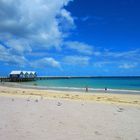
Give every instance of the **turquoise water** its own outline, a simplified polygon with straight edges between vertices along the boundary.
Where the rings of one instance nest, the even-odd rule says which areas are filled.
[[[109,77],[110,78],[79,78],[61,79],[55,79],[39,80],[31,82],[25,83],[25,84],[41,86],[44,86],[49,88],[53,87],[59,88],[57,87],[70,88],[85,88],[87,85],[89,88],[98,89],[104,89],[106,86],[109,89],[113,89],[130,90],[139,90],[140,92],[140,77],[125,77],[121,78],[117,77],[113,78]]]

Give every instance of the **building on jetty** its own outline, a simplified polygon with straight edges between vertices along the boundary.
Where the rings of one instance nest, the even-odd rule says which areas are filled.
[[[9,75],[10,81],[16,82],[25,81],[31,81],[36,79],[37,75],[35,71],[12,71]]]

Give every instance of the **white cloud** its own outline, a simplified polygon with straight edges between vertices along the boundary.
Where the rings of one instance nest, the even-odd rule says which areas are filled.
[[[39,47],[49,48],[52,47],[59,48],[63,40],[63,32],[61,32],[60,28],[64,28],[63,27],[62,23],[60,26],[60,23],[59,19],[63,17],[68,24],[69,22],[69,26],[73,26],[74,24],[73,18],[71,16],[70,12],[69,12],[63,7],[66,6],[70,0],[36,0],[32,1],[26,0],[1,0],[0,3],[0,33],[1,41],[2,41],[7,45],[12,48],[16,49],[16,51],[21,51],[25,50],[25,51],[29,49],[29,45],[33,49],[34,44],[39,44],[40,46]],[[17,45],[13,46],[15,45],[13,44],[19,44]]]
[[[0,45],[0,61],[3,62],[4,62],[4,64],[16,65],[17,67],[17,65],[21,67],[25,66],[28,62],[26,58],[23,56],[15,55],[11,55],[9,51],[10,50],[8,50],[2,45]]]
[[[130,58],[128,59],[133,58],[139,58],[140,50],[140,49],[135,49],[137,50],[133,50],[122,52],[114,52],[107,50],[102,53],[103,56],[108,57],[121,58]]]
[[[12,39],[14,40],[8,40],[7,42],[7,46],[13,46],[11,47],[10,47],[9,51],[13,54],[16,53],[21,55],[25,53],[23,52],[31,52],[32,50],[27,40],[21,39],[15,40],[17,39]]]
[[[10,49],[6,49],[3,45],[0,45],[0,62],[4,62],[4,64],[9,65],[13,65],[21,67],[28,66],[32,67],[36,67],[40,68],[38,67],[44,68],[48,66],[61,69],[61,66],[59,62],[53,58],[49,57],[45,57],[41,59],[35,61],[31,60],[33,61],[28,61],[24,56],[20,55],[11,55],[10,53]]]
[[[132,64],[128,63],[124,63],[120,65],[119,68],[126,69],[131,69],[137,67],[137,63],[130,63]]]
[[[60,63],[53,58],[50,57],[46,57],[39,60],[37,60],[35,61],[30,63],[30,64],[32,67],[36,67],[39,68],[37,67],[43,68],[48,66],[56,68],[60,68],[61,70],[61,66]]]
[[[87,20],[91,20],[91,22],[97,21],[95,22],[99,21],[103,21],[104,18],[99,16],[83,16],[85,17],[81,17],[78,19],[84,22],[89,21]]]
[[[64,44],[67,48],[75,50],[80,53],[88,55],[92,55],[93,53],[93,47],[85,43],[80,42],[76,41],[67,41],[69,42],[65,42],[65,44]]]
[[[9,63],[13,63],[17,63],[18,60],[22,61],[26,61],[27,54],[42,49],[43,51],[47,49],[47,50],[51,48],[60,49],[60,48],[63,43],[64,37],[65,37],[65,33],[63,30],[64,24],[67,24],[67,28],[71,28],[75,27],[73,18],[70,12],[65,9],[65,8],[71,0],[36,0],[32,1],[26,0],[0,0],[0,40],[6,47],[4,52],[5,52],[1,57],[1,61],[6,62],[7,62],[7,64],[9,59],[8,55],[12,57],[11,61],[9,61]],[[54,59],[52,58],[53,59],[44,60],[48,63]],[[59,64],[55,63],[52,63],[54,66]],[[3,56],[3,57],[7,59],[2,59],[2,57]],[[16,59],[16,58],[21,58],[17,60]]]
[[[101,68],[105,66],[105,65],[109,65],[115,63],[111,61],[97,61],[93,63],[93,66],[99,68]]]
[[[70,28],[74,28],[75,26],[74,22],[74,18],[72,17],[70,12],[64,9],[62,9],[60,13],[60,17],[58,19],[60,20],[58,22],[62,25],[63,25],[61,29],[64,30],[68,30]]]
[[[90,57],[84,56],[66,56],[63,61],[65,61],[63,62],[69,65],[88,65],[90,60]]]
[[[120,63],[122,64],[117,63],[118,60],[123,59],[123,62],[127,62],[131,57],[131,61],[140,64],[140,49],[129,51],[124,52],[102,51],[95,51],[92,46],[82,42],[74,41],[64,41],[67,34],[66,31],[74,27],[75,28],[74,19],[69,11],[64,8],[66,7],[71,0],[36,0],[32,1],[26,0],[0,0],[0,41],[5,45],[0,45],[0,61],[6,64],[23,65],[30,65],[30,62],[35,65],[41,66],[48,66],[60,68],[61,67],[60,63],[56,60],[50,55],[45,51],[51,48],[60,49],[62,45],[69,49],[73,50],[76,52],[74,56],[64,56],[64,62],[68,64],[79,65],[88,65],[90,61],[92,55],[97,56],[95,59],[101,58],[99,59],[101,60],[111,61],[115,60],[117,64],[120,68],[132,68],[137,66],[129,63]],[[38,56],[40,59],[33,62],[27,60],[27,59],[35,55],[37,60]],[[100,67],[106,64],[102,62],[100,63],[96,63],[96,66]],[[99,17],[88,17],[88,16],[83,18],[83,20],[88,20],[89,18],[93,18],[95,19]],[[41,52],[37,50],[43,50]],[[81,56],[85,54],[87,56]],[[80,54],[80,56],[77,55]]]
[[[92,17],[88,16],[83,17],[81,19],[82,21],[86,21],[90,19]]]

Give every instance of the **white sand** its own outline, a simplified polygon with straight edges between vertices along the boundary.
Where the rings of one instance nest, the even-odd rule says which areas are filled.
[[[57,99],[42,99],[39,97],[29,97],[29,96],[22,98],[13,96],[0,96],[0,140],[140,140],[140,106],[131,106],[100,103],[94,102],[84,101],[80,101]],[[38,100],[35,99],[38,98]]]

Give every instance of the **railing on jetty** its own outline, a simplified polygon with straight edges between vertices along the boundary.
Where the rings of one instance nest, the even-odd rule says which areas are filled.
[[[52,79],[64,79],[77,78],[93,78],[90,76],[39,76],[35,79],[39,80]]]
[[[68,79],[72,77],[69,76],[37,76],[36,79],[39,80],[52,79]]]
[[[13,78],[9,77],[0,77],[0,82],[24,82],[38,80],[54,79],[63,79],[78,78],[86,78],[84,77],[78,77],[74,76],[76,77],[72,76],[38,76],[34,78],[27,77],[29,78],[21,78],[11,77]]]
[[[0,82],[23,82],[32,81],[39,80],[54,79],[64,79],[79,78],[135,78],[133,77],[137,78],[140,78],[140,76],[38,76],[36,77],[35,77],[31,78],[33,77],[23,78],[16,78],[4,77],[0,77]]]
[[[77,78],[98,78],[102,79],[103,78],[140,78],[140,76],[37,76],[36,79],[39,80],[52,79],[69,79],[74,78],[72,79]]]

